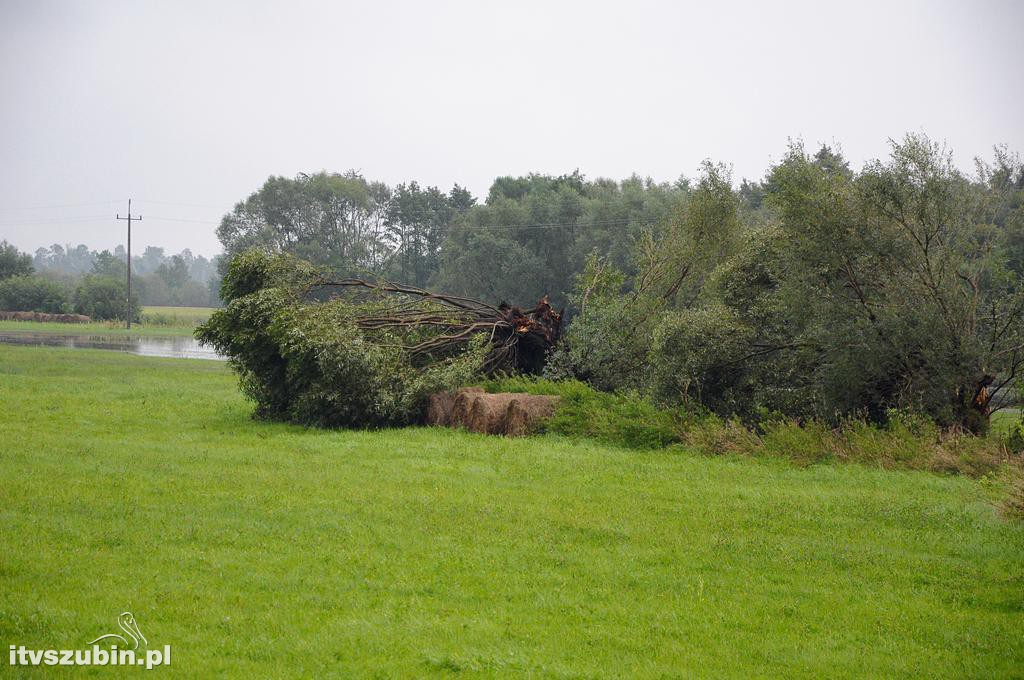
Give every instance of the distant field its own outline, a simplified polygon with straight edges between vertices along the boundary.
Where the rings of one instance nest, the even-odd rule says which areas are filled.
[[[124,322],[106,321],[83,324],[52,323],[24,321],[0,321],[0,333],[4,331],[80,335],[94,335],[173,336],[191,336],[196,326],[207,320],[216,309],[199,307],[173,307],[147,306],[142,309],[142,323],[133,323],[130,331],[125,328]]]
[[[213,362],[149,359],[109,352],[0,346],[0,647],[77,648],[112,627],[115,615],[130,609],[151,646],[173,646],[172,673],[189,677],[609,677],[1014,677],[1024,668],[1024,524],[997,515],[997,482],[845,465],[798,467],[776,458],[704,457],[681,450],[631,451],[551,437],[509,440],[438,429],[333,432],[253,421],[228,367]]]
[[[196,324],[174,326],[170,325],[134,324],[129,332],[123,323],[105,322],[96,322],[84,324],[49,323],[16,321],[0,321],[0,332],[6,332],[79,335],[112,336],[130,335],[135,336],[191,336]]]
[[[201,307],[144,306],[142,316],[143,324],[190,326],[195,326],[206,321],[217,308]]]

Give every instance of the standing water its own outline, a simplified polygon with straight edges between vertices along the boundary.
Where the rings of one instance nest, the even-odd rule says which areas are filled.
[[[0,344],[59,347],[83,349],[99,349],[120,351],[143,356],[221,360],[226,359],[213,349],[203,345],[191,337],[164,337],[118,336],[87,334],[66,334],[0,331]]]

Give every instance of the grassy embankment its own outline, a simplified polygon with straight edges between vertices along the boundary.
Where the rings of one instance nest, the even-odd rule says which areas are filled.
[[[806,677],[1010,677],[1024,667],[1024,523],[999,517],[994,482],[854,465],[821,464],[799,467],[780,458],[708,457],[677,450],[628,450],[550,436],[515,441],[425,428],[374,432],[328,432],[253,421],[226,366],[211,362],[151,359],[95,351],[0,347],[0,647],[77,648],[112,627],[117,613],[131,609],[152,646],[173,645],[171,673],[194,677],[412,677],[437,675],[579,677],[723,676]]]
[[[134,323],[130,330],[126,329],[124,322],[106,321],[83,324],[54,323],[15,321],[0,321],[0,332],[6,331],[76,335],[131,336],[191,336],[196,326],[206,320],[215,309],[198,307],[168,307],[146,306],[143,310],[141,323]]]

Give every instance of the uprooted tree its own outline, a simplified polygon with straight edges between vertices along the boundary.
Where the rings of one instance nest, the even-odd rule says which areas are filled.
[[[436,293],[405,285],[348,278],[338,279],[294,256],[252,250],[234,258],[220,291],[226,305],[197,330],[197,338],[223,352],[239,375],[243,391],[257,403],[257,416],[323,426],[379,426],[407,424],[421,419],[428,394],[460,387],[483,375],[497,373],[539,373],[548,353],[561,336],[561,316],[545,298],[529,310],[503,303],[493,305],[469,298]]]

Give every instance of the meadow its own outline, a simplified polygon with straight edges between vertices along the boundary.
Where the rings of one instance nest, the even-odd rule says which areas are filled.
[[[374,431],[327,431],[255,421],[228,368],[219,362],[143,358],[111,352],[0,346],[0,647],[77,648],[113,627],[116,614],[130,609],[151,646],[173,647],[171,674],[187,677],[510,677],[1020,677],[1024,656],[1024,523],[1001,516],[999,481],[850,464],[796,465],[780,457],[707,456],[681,448],[634,450],[553,435],[514,440],[432,428]]]

